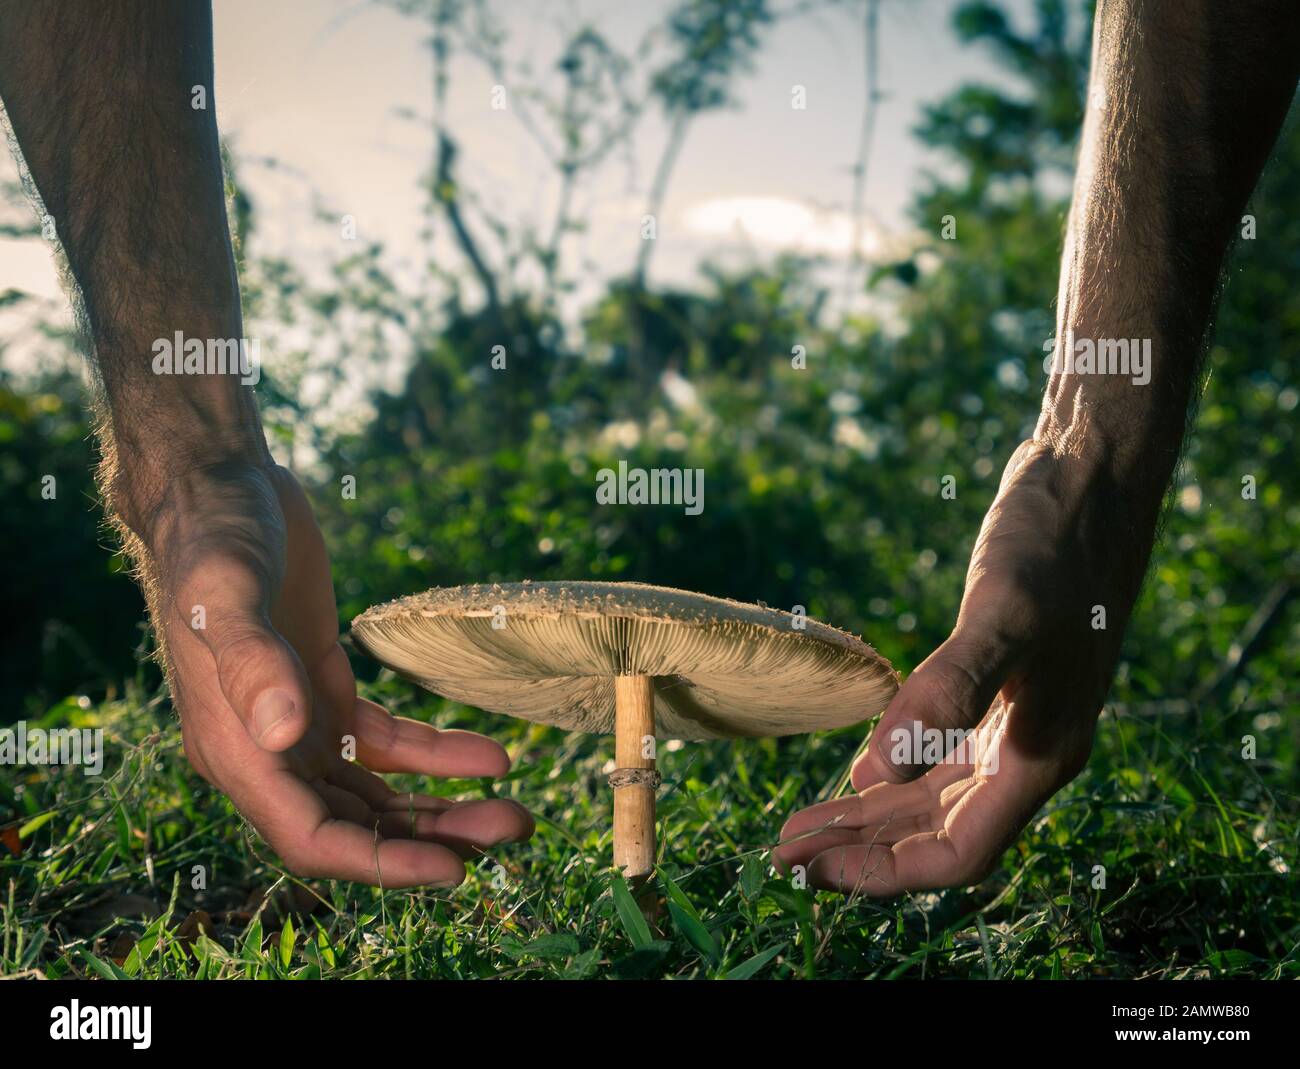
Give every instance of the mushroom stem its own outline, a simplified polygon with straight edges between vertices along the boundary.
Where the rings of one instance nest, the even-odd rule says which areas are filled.
[[[615,676],[615,735],[616,765],[619,770],[646,770],[649,774],[642,776],[624,775],[620,778],[635,780],[614,787],[614,862],[627,878],[644,880],[652,871],[655,858],[655,802],[657,777],[653,774],[655,769],[653,677],[649,676]]]

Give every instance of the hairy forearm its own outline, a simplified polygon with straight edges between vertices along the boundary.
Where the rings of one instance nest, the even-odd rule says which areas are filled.
[[[252,389],[236,374],[157,374],[154,343],[159,339],[238,339],[242,333],[238,288],[225,210],[224,187],[212,94],[211,14],[206,1],[102,0],[96,3],[4,0],[0,4],[0,97],[32,180],[58,234],[107,404],[104,426],[117,470],[110,494],[129,525],[140,526],[176,471],[237,456],[266,457]],[[195,86],[202,86],[204,108],[193,107]]]
[[[1095,23],[1093,71],[1058,296],[1057,353],[1035,437],[1095,473],[1112,496],[1121,497],[1137,538],[1148,539],[1180,450],[1189,407],[1193,401],[1225,253],[1241,223],[1242,212],[1283,122],[1300,70],[1300,7],[1291,0],[1257,0],[1228,4],[1213,0],[1100,0]],[[1125,349],[1130,349],[1128,370],[1109,367]],[[1076,366],[1068,374],[1062,365],[1072,354]]]

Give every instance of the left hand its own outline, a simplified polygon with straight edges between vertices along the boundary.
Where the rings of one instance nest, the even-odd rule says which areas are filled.
[[[509,771],[509,758],[498,742],[467,731],[438,731],[426,723],[392,716],[375,703],[359,698],[347,656],[337,640],[337,615],[327,551],[302,489],[288,470],[268,464],[234,462],[174,474],[163,505],[139,525],[153,565],[155,617],[165,636],[174,699],[180,712],[185,753],[198,773],[223,791],[297,876],[353,880],[389,888],[456,885],[465,878],[465,860],[498,843],[526,840],[534,832],[533,820],[520,804],[502,798],[456,802],[432,796],[395,793],[376,772],[403,772],[450,777],[498,777]],[[203,627],[194,627],[196,606],[205,616]]]

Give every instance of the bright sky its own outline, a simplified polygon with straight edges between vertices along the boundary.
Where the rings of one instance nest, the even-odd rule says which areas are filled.
[[[403,108],[429,114],[431,81],[425,27],[382,6],[345,0],[215,0],[217,99],[219,126],[240,160],[240,176],[259,211],[259,248],[316,265],[346,251],[336,226],[314,218],[314,205],[355,217],[359,238],[383,240],[402,260],[416,261],[422,217],[418,180],[433,151],[428,126],[399,116]],[[688,283],[703,255],[742,247],[763,253],[785,248],[844,255],[849,245],[852,173],[864,97],[863,39],[860,8],[837,9],[782,22],[768,31],[754,71],[738,83],[739,108],[708,114],[692,127],[661,213],[653,279]],[[981,51],[958,47],[947,25],[958,0],[883,0],[879,84],[889,96],[879,110],[867,197],[869,217],[884,235],[905,235],[904,210],[925,155],[909,133],[922,105],[967,80],[998,80],[999,74]],[[553,217],[558,184],[514,112],[490,109],[491,76],[467,60],[452,69],[448,120],[461,145],[460,178],[515,227],[531,221],[545,233]],[[616,154],[575,201],[576,214],[589,228],[567,250],[591,284],[629,268],[638,250],[641,213],[665,131],[656,115],[639,129],[635,155]],[[565,34],[590,19],[618,45],[631,46],[669,8],[666,0],[494,0],[517,58],[528,57],[539,76],[548,77]],[[0,290],[13,286],[60,300],[49,251],[41,243],[0,240]],[[791,108],[795,85],[806,87],[807,109]],[[1030,0],[1016,0],[1008,6],[1023,18]]]

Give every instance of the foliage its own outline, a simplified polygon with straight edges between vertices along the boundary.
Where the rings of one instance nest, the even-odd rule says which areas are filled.
[[[11,624],[0,663],[0,702],[9,715],[0,716],[0,725],[25,714],[35,716],[71,692],[103,696],[116,686],[115,681],[134,673],[134,655],[143,641],[141,621],[143,601],[123,572],[122,558],[105,551],[110,539],[101,527],[91,473],[92,460],[81,381],[71,375],[54,373],[19,386],[0,374],[0,529],[5,530],[9,550],[0,557],[0,579]]]

